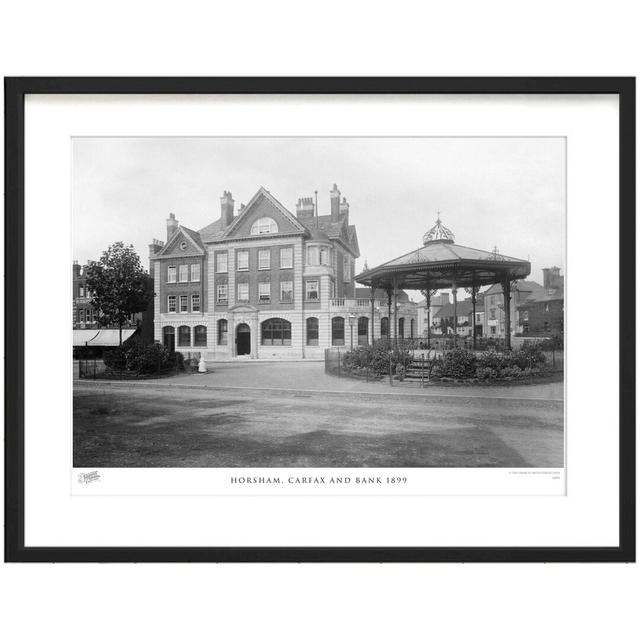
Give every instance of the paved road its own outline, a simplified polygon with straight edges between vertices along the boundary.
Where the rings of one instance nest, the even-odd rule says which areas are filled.
[[[558,467],[563,465],[563,401],[552,397],[558,393],[540,386],[472,389],[476,396],[458,393],[462,389],[401,391],[376,383],[336,380],[325,390],[305,390],[315,373],[307,367],[307,376],[273,376],[274,372],[283,372],[282,364],[220,365],[213,374],[193,378],[199,383],[121,383],[76,382],[74,389],[74,466],[112,466],[385,467],[406,466],[445,467]],[[240,383],[260,385],[261,375],[270,378],[271,389],[237,389]],[[207,386],[213,379],[219,386],[214,389]],[[537,395],[522,394],[535,389]]]

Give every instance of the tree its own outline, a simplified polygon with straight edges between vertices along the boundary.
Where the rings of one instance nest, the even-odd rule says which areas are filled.
[[[130,315],[145,310],[155,295],[151,286],[148,274],[143,269],[138,255],[132,245],[127,246],[122,242],[116,242],[104,251],[99,261],[90,264],[87,274],[87,287],[92,296],[91,306],[97,311],[100,326],[117,325],[119,329],[119,342],[122,346],[122,326]]]

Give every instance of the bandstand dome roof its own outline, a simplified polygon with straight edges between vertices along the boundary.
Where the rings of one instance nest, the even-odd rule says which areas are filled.
[[[502,282],[506,279],[515,280],[524,278],[531,273],[530,261],[500,254],[496,247],[492,252],[456,244],[453,232],[443,225],[438,214],[437,223],[423,235],[423,246],[419,248],[357,275],[355,279],[358,283],[379,288],[388,288],[394,286],[403,289],[442,289],[451,288],[454,284],[458,287],[482,286]]]
[[[455,237],[452,231],[443,225],[440,219],[440,214],[438,211],[438,216],[436,224],[432,228],[427,231],[423,237],[423,244],[426,245],[432,242],[439,242],[454,243]]]

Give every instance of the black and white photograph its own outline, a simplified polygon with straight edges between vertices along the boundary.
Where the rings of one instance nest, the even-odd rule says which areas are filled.
[[[71,140],[72,285],[73,379],[73,464],[82,485],[98,480],[102,468],[221,468],[238,470],[235,482],[287,482],[267,469],[298,470],[303,478],[316,469],[362,469],[368,479],[376,469],[392,470],[382,480],[406,481],[403,469],[565,469],[565,444],[566,138],[560,137],[76,137]]]

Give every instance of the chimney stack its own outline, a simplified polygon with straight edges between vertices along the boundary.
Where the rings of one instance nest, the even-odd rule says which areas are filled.
[[[560,268],[555,266],[550,268],[543,268],[543,286],[546,293],[550,293],[563,288],[564,286],[564,278],[560,274]]]
[[[163,248],[164,242],[160,240],[154,238],[149,246],[149,252],[150,266],[149,273],[153,276],[153,259],[156,254]]]
[[[302,222],[309,222],[313,220],[314,214],[314,203],[312,197],[303,197],[299,198],[296,206],[296,214],[298,219]]]
[[[230,191],[224,191],[221,200],[221,216],[223,229],[227,227],[232,223],[234,215],[234,201],[232,195]]]
[[[341,215],[346,215],[348,220],[349,209],[349,205],[346,199],[346,197],[343,197],[341,202],[339,206],[339,211]]]
[[[174,213],[170,213],[168,218],[166,222],[167,222],[167,241],[169,240],[178,228],[178,222],[175,217]]]
[[[331,217],[332,221],[337,221],[340,216],[340,196],[341,194],[336,184],[334,182],[333,188],[330,193],[331,209]]]
[[[79,279],[81,274],[81,266],[79,265],[77,260],[73,260],[73,278],[75,279]]]

